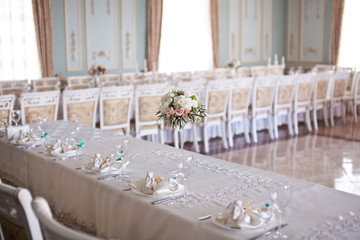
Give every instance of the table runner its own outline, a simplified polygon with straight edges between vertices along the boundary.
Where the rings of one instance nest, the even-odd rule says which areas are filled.
[[[57,213],[66,218],[70,218],[101,237],[116,239],[245,239],[256,235],[259,231],[233,231],[220,228],[209,221],[197,221],[198,217],[221,211],[231,200],[238,199],[244,201],[251,200],[255,205],[269,201],[269,191],[280,183],[291,182],[293,187],[292,199],[285,211],[284,222],[289,224],[283,231],[292,239],[306,239],[310,236],[325,236],[336,239],[340,236],[350,239],[360,236],[360,197],[318,185],[202,155],[183,151],[194,156],[195,160],[194,173],[190,176],[188,186],[193,200],[191,205],[176,201],[177,207],[169,207],[167,203],[151,205],[153,198],[139,195],[131,191],[124,192],[125,183],[116,180],[102,181],[97,180],[97,176],[73,169],[81,166],[80,160],[71,159],[60,161],[51,161],[55,157],[36,153],[37,149],[21,149],[8,143],[5,139],[0,139],[0,174],[20,185],[29,188],[34,196],[42,196],[46,198]],[[182,151],[172,147],[131,138],[128,158],[130,162],[129,169],[136,172],[130,175],[130,180],[137,180],[145,176],[147,171],[151,171],[166,178],[169,171],[176,169],[176,162],[173,158]],[[80,135],[85,143],[83,153],[92,156],[98,152],[105,156],[115,152],[115,144],[123,138],[101,130],[81,126]],[[56,121],[49,124],[49,143],[62,136],[68,136],[70,131],[79,125],[63,121]]]

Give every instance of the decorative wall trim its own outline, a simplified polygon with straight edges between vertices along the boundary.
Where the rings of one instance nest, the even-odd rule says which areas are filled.
[[[68,11],[68,0],[64,0],[64,8],[65,30],[65,35],[66,57],[66,63],[67,71],[70,72],[75,71],[79,71],[83,70],[82,38],[81,23],[81,0],[77,0],[77,31],[72,30],[70,34],[69,33],[70,28],[69,25],[68,16],[69,18]],[[73,67],[72,68],[71,63],[75,63],[75,65],[79,65],[79,67]]]
[[[262,16],[263,16],[262,20],[263,24],[263,32],[262,39],[263,37],[262,59],[263,61],[267,61],[269,57],[272,57],[272,0],[263,0],[262,3],[263,3],[263,7],[262,8],[263,12]],[[266,11],[268,11],[268,19],[266,19],[267,13],[266,15]]]
[[[300,62],[314,62],[319,63],[323,62],[324,35],[324,28],[325,6],[325,0],[302,0],[301,28],[300,49]],[[308,35],[310,35],[312,40],[311,45],[306,43],[304,39]],[[308,21],[307,20],[311,21],[311,28],[306,28],[304,21]],[[315,4],[315,7],[309,7],[309,4]],[[305,57],[311,55],[311,58],[307,58]]]
[[[252,0],[250,1],[246,0],[242,0],[241,19],[241,63],[256,63],[260,62],[261,58],[261,53],[260,55],[261,47],[261,5],[261,0]],[[251,28],[256,27],[258,30],[248,31],[244,26]],[[251,59],[250,54],[254,54],[256,56]],[[257,40],[256,44],[252,43]],[[247,42],[245,44],[245,38]],[[253,39],[253,41],[250,40]]]
[[[95,63],[94,58],[96,52],[96,63],[103,64],[108,70],[114,69],[118,69],[118,36],[117,5],[117,0],[108,0],[113,2],[113,11],[109,12],[108,8],[109,4],[108,1],[99,0],[85,0],[85,13],[86,35],[86,41],[87,63],[88,70],[91,66],[91,65]],[[98,15],[103,19],[109,18],[113,14],[113,30],[107,33],[110,34],[111,32],[111,36],[99,34],[102,39],[114,37],[113,41],[114,45],[109,54],[109,49],[98,49],[99,48],[106,47],[107,44],[105,43],[100,46],[96,46],[97,49],[91,49],[91,47],[95,47],[90,45],[90,36],[91,27],[89,21],[89,17],[93,18],[97,16]],[[110,20],[108,23],[104,22],[104,24],[111,24]],[[106,54],[99,54],[99,52],[103,52]],[[112,56],[109,60],[108,56]],[[108,63],[111,61],[112,65]],[[89,5],[89,1],[91,1],[90,4],[92,5]],[[102,3],[104,5],[98,5]]]
[[[239,59],[239,33],[240,29],[239,24],[240,23],[239,19],[240,5],[240,1],[238,0],[231,0],[229,1],[228,10],[228,59]]]
[[[288,3],[288,18],[287,27],[288,31],[287,38],[287,61],[290,62],[297,62],[298,60],[298,48],[299,28],[299,11],[300,13],[299,4],[299,0],[289,0]],[[294,7],[296,8],[295,9],[296,15],[294,16],[292,15],[292,11]],[[291,27],[293,24],[294,21],[295,23],[295,29]],[[294,6],[293,2],[297,5]]]
[[[135,69],[136,67],[136,1],[134,0],[121,0],[121,20],[122,42],[122,68],[125,69]],[[129,9],[125,9],[125,1],[131,2],[132,10],[133,11],[129,11]],[[131,13],[131,21],[130,19],[125,19],[125,13]],[[127,20],[130,20],[132,24],[127,24]],[[128,27],[131,26],[130,30],[126,27]]]

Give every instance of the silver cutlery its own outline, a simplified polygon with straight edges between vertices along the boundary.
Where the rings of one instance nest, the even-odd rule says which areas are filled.
[[[211,218],[211,215],[205,215],[207,216],[202,216],[198,218],[199,221],[206,220]]]
[[[249,239],[250,240],[254,240],[263,236],[264,235],[266,235],[278,230],[279,227],[277,226],[276,226],[272,228],[263,233],[260,234],[254,237]],[[281,228],[285,227],[289,224],[286,223],[284,225],[283,223],[280,227]]]
[[[114,179],[120,177],[128,178],[130,176],[126,176],[135,172],[127,172],[123,174],[119,173],[121,174],[113,174],[107,175],[100,177],[97,178],[97,180],[101,180]],[[130,180],[129,181],[130,183]]]
[[[73,169],[75,170],[81,170],[81,167],[77,167],[75,168]]]
[[[179,195],[181,196],[169,197],[157,200],[151,202],[152,205],[156,205],[162,203],[173,200],[180,199],[184,197],[184,195]]]
[[[130,191],[132,189],[130,188],[126,188],[121,191]]]

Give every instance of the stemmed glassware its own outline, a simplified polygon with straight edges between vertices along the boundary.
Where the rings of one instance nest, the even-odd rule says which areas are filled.
[[[183,201],[188,201],[189,199],[187,190],[188,180],[188,179],[192,173],[193,170],[194,160],[193,156],[184,154],[180,157],[180,161],[178,161],[177,165],[180,176],[183,178],[184,182],[184,194]]]
[[[179,174],[176,172],[173,171],[169,173],[169,179],[168,177],[169,185],[169,190],[171,190],[171,194],[170,197],[172,198],[170,202],[169,201],[169,206],[173,206],[175,205],[174,200],[174,194],[177,190],[179,186],[179,182],[178,180]]]
[[[270,237],[273,239],[286,239],[289,237],[281,232],[282,219],[282,215],[284,210],[290,201],[291,200],[292,192],[292,187],[290,183],[286,183],[279,187],[270,191],[270,197],[273,204],[275,210],[277,210],[278,214],[278,220],[277,218],[278,223],[278,227],[276,232]]]
[[[129,139],[127,138],[122,140],[121,140],[119,144],[116,145],[116,152],[118,156],[119,157],[115,160],[117,161],[121,161],[122,164],[121,169],[121,175],[124,176],[125,176],[124,173],[125,156],[127,155],[128,151],[129,143]]]
[[[20,122],[21,112],[20,110],[11,110],[11,118],[13,122],[14,122],[17,127],[19,122]]]
[[[78,150],[83,147],[84,143],[80,137],[79,136],[81,128],[82,127],[75,126],[70,133],[71,136],[70,139],[67,139],[69,145],[75,147],[75,157],[77,161],[78,159]]]

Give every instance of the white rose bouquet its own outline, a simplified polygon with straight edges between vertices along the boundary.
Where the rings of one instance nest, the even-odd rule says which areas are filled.
[[[239,68],[241,64],[239,60],[235,59],[231,59],[233,60],[228,60],[226,63],[226,67],[228,68],[232,68],[236,70],[237,69]]]
[[[181,90],[174,89],[162,97],[161,104],[158,111],[156,115],[165,122],[168,122],[172,128],[179,127],[181,130],[188,122],[195,123],[201,121],[206,115],[204,106],[199,103],[198,97],[194,94]]]

